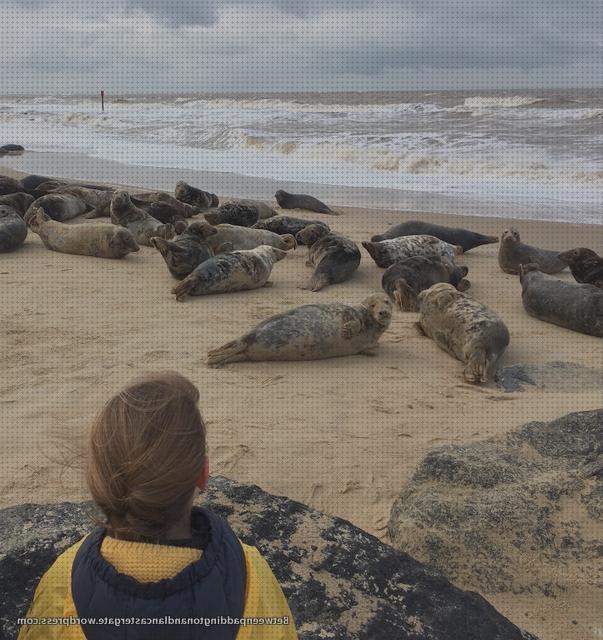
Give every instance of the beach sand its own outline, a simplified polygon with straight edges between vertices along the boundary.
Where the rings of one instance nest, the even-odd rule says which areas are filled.
[[[462,382],[462,365],[415,331],[416,315],[395,312],[390,329],[384,334],[376,355],[297,363],[240,363],[213,370],[204,364],[207,351],[239,336],[269,316],[305,303],[335,301],[358,303],[371,292],[380,290],[381,273],[364,250],[360,269],[352,281],[314,293],[299,288],[310,278],[305,248],[300,248],[274,266],[271,288],[177,302],[170,291],[175,284],[158,252],[145,247],[120,262],[48,252],[31,231],[23,248],[0,258],[3,332],[0,365],[4,371],[0,385],[4,450],[0,472],[1,506],[25,502],[48,502],[88,498],[81,469],[91,421],[109,395],[143,372],[173,369],[191,378],[200,388],[202,411],[209,427],[210,470],[342,517],[385,540],[390,506],[425,454],[434,446],[475,441],[503,434],[531,420],[548,420],[573,411],[601,408],[602,390],[590,387],[505,393],[492,385],[477,387]],[[603,361],[602,340],[546,324],[528,316],[522,308],[519,279],[501,272],[496,259],[497,245],[489,245],[460,257],[459,263],[469,266],[470,294],[498,311],[510,329],[511,343],[501,365],[571,362],[596,367]],[[596,636],[596,603],[603,591],[577,584],[576,589],[553,600],[543,596],[483,595],[520,626],[547,639],[581,640]],[[339,217],[322,216],[334,229],[358,242],[412,217],[498,235],[509,225],[509,220],[346,208]],[[580,246],[603,247],[603,227],[516,220],[525,242],[560,250]],[[321,215],[292,213],[314,219]],[[1,174],[16,173],[0,167]]]

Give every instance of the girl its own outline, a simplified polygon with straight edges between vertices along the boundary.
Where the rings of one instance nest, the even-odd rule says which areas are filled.
[[[18,640],[109,640],[170,640],[206,638],[213,640],[293,640],[297,637],[291,612],[278,582],[257,550],[240,542],[227,523],[209,510],[192,506],[198,490],[204,490],[208,479],[205,427],[197,406],[199,392],[191,382],[174,372],[141,379],[110,400],[93,425],[87,481],[93,498],[105,516],[105,524],[65,551],[40,580],[27,618],[37,618],[39,623],[22,627]],[[271,618],[270,624],[245,624],[242,618]],[[52,618],[71,618],[72,624],[49,625],[47,619]]]

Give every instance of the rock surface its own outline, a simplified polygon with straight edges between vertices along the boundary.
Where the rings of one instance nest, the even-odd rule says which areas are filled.
[[[428,453],[392,508],[388,531],[393,544],[443,572],[450,579],[483,593],[538,593],[553,596],[568,588],[602,586],[603,566],[600,559],[603,552],[603,410],[571,414],[549,423],[539,422],[530,423],[503,438],[472,444],[441,447]]]
[[[253,486],[241,485],[220,477],[213,477],[206,495],[206,504],[228,520],[242,540],[257,547],[271,565],[287,596],[302,639],[365,640],[516,640],[531,638],[501,615],[479,595],[461,591],[438,573],[342,520],[327,516],[286,498],[272,496]],[[64,503],[56,505],[24,505],[0,510],[0,574],[2,578],[0,597],[0,639],[15,638],[15,618],[25,612],[38,579],[59,553],[92,527],[91,503]]]

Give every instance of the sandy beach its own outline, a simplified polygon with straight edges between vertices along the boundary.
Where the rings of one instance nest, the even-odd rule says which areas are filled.
[[[478,388],[462,381],[462,366],[415,330],[416,315],[397,312],[374,357],[360,356],[304,363],[240,363],[213,370],[204,364],[207,351],[243,334],[266,317],[305,303],[335,301],[358,303],[371,292],[379,291],[382,273],[364,251],[358,272],[351,281],[314,293],[299,288],[311,277],[302,246],[273,268],[271,288],[177,302],[170,291],[175,284],[158,252],[146,247],[118,262],[46,251],[38,237],[30,232],[23,248],[1,257],[4,336],[0,362],[4,372],[0,386],[5,451],[0,469],[1,506],[27,502],[52,502],[87,498],[82,472],[90,422],[105,400],[128,381],[146,371],[173,369],[191,378],[201,390],[201,408],[208,425],[211,471],[294,499],[346,519],[383,539],[392,503],[425,454],[434,446],[475,441],[506,433],[531,420],[548,420],[573,411],[601,408],[603,400],[600,387],[579,384],[507,393],[492,384]],[[540,322],[524,313],[519,279],[501,272],[496,259],[497,245],[489,245],[462,255],[458,262],[469,267],[470,294],[494,309],[507,323],[512,339],[501,366],[562,361],[598,368],[603,360],[602,340]],[[519,626],[547,639],[582,640],[592,635],[602,591],[577,583],[575,590],[553,600],[537,596],[483,595]],[[345,207],[338,217],[324,217],[334,230],[359,242],[399,222],[414,218],[498,235],[511,224],[508,219]],[[603,226],[515,220],[525,242],[559,250],[588,245],[599,251],[603,245]],[[0,174],[19,175],[9,167],[0,167]],[[313,220],[318,214],[294,212]]]

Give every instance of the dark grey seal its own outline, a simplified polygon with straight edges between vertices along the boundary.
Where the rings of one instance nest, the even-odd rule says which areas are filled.
[[[514,275],[518,275],[520,271],[520,265],[530,263],[537,264],[539,268],[542,272],[550,274],[557,273],[567,268],[567,264],[559,258],[559,251],[544,250],[521,242],[519,233],[515,228],[511,228],[504,231],[501,237],[499,248],[498,257],[499,265],[504,272]]]
[[[468,272],[467,267],[457,265],[449,258],[438,256],[415,256],[396,262],[386,269],[382,278],[382,287],[394,303],[404,312],[419,312],[419,304],[418,295],[423,291],[440,282],[449,283],[460,291],[466,291],[471,285],[465,278]]]
[[[86,212],[88,208],[85,202],[77,196],[66,193],[50,193],[36,199],[30,206],[25,216],[26,220],[29,213],[33,207],[39,207],[52,219],[59,222],[64,222],[72,219]]]
[[[18,181],[14,179],[7,176],[0,175],[0,196],[7,195],[20,192],[24,190],[22,184]]]
[[[402,236],[417,235],[431,235],[450,244],[462,246],[464,253],[481,245],[497,243],[499,238],[495,236],[487,236],[476,232],[470,231],[460,228],[454,228],[421,221],[412,220],[393,226],[382,234],[373,236],[370,241],[377,242]]]
[[[173,224],[162,224],[143,210],[135,206],[132,202],[128,193],[124,191],[117,191],[113,196],[111,204],[111,221],[115,224],[128,228],[139,245],[151,246],[151,238],[156,237],[160,237],[166,239],[171,239],[175,232]]]
[[[308,289],[315,292],[333,284],[341,283],[350,279],[357,270],[361,260],[361,254],[357,245],[352,241],[342,236],[331,233],[321,225],[310,225],[301,230],[296,237],[297,241],[309,247],[309,251],[307,265],[315,267]]]
[[[278,215],[274,217],[260,221],[254,225],[255,228],[267,230],[280,235],[291,235],[296,236],[303,229],[311,225],[318,225],[323,226],[328,232],[331,228],[324,222],[316,220],[308,220],[287,216]]]
[[[199,210],[206,210],[212,207],[218,206],[219,201],[216,195],[192,186],[183,181],[179,181],[176,185],[174,193],[176,199],[192,206]]]
[[[603,258],[591,249],[585,248],[577,248],[559,254],[560,259],[569,265],[570,270],[575,280],[580,283],[591,284],[603,289]]]
[[[336,212],[315,197],[303,194],[292,194],[282,190],[278,190],[275,194],[276,201],[281,208],[288,209],[304,209],[315,212],[332,215],[338,215]]]
[[[0,204],[0,253],[5,253],[15,250],[23,244],[27,236],[28,230],[27,226],[21,215],[13,208],[6,205]]]
[[[0,155],[22,155],[26,149],[22,145],[14,144],[8,144],[0,146]]]
[[[578,332],[603,338],[603,290],[591,284],[580,284],[563,281],[541,272],[536,264],[521,265],[520,279],[522,287],[522,302],[528,314],[541,320]]]
[[[203,262],[214,256],[214,250],[207,244],[207,239],[211,236],[217,234],[217,229],[202,221],[196,221],[191,224],[181,233],[171,240],[155,237],[151,239],[151,245],[160,252],[171,274],[177,279],[181,280],[191,274],[193,270]]]
[[[262,322],[244,336],[208,353],[208,365],[215,365],[241,361],[289,361],[314,360],[373,352],[381,336],[391,323],[392,304],[384,293],[370,295],[360,305],[352,305],[336,303],[303,305],[284,313],[273,316]]]
[[[23,217],[34,200],[34,197],[24,192],[18,192],[7,195],[0,196],[0,205],[5,205],[13,208]]]
[[[260,217],[258,207],[251,204],[245,204],[241,202],[231,202],[221,206],[215,211],[209,212],[204,215],[207,222],[213,225],[224,224],[247,227],[251,227],[257,223]]]

